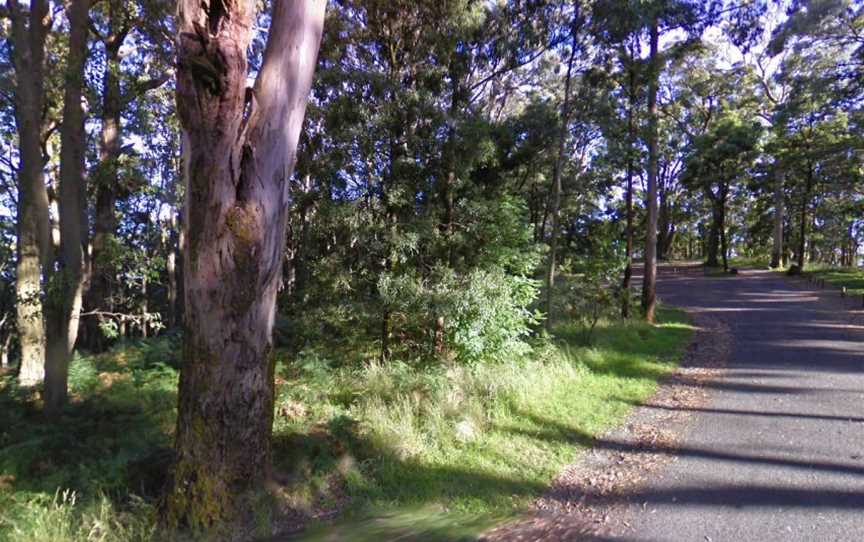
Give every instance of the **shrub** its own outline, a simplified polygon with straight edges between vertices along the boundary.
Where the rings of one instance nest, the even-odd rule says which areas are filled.
[[[599,322],[604,319],[614,319],[618,315],[622,301],[630,302],[629,292],[622,292],[617,283],[624,267],[624,261],[612,255],[605,258],[586,258],[577,261],[576,267],[580,273],[569,283],[566,299],[566,309],[570,316],[582,329],[584,342],[590,345],[593,341],[594,330]]]

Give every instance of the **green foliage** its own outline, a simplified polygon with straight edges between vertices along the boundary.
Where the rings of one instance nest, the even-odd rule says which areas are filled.
[[[39,412],[39,400],[32,390],[20,390],[10,376],[0,378],[0,540],[21,541],[130,541],[163,539],[155,534],[155,503],[142,500],[134,495],[154,490],[153,482],[129,466],[169,446],[176,418],[176,390],[178,379],[178,345],[175,338],[167,338],[128,345],[97,356],[76,356],[70,367],[70,393],[73,399],[60,420],[61,426],[44,421]]]
[[[33,542],[40,541],[63,542],[149,542],[157,539],[156,512],[155,506],[133,496],[125,507],[119,507],[103,494],[86,502],[80,502],[77,492],[69,490],[58,491],[52,497],[44,494],[36,494],[32,496],[9,496],[0,491],[0,506],[13,513],[0,517],[0,539],[10,542]]]
[[[502,270],[490,270],[478,270],[468,275],[462,284],[445,282],[439,298],[448,297],[442,304],[448,346],[455,351],[457,359],[469,362],[475,362],[498,359],[502,357],[524,355],[531,350],[526,340],[532,326],[538,323],[539,315],[531,311],[530,307],[538,296],[539,282],[525,277],[505,274]]]
[[[495,363],[448,367],[417,367],[403,363],[371,364],[360,369],[331,368],[329,363],[307,358],[283,367],[284,384],[279,387],[274,453],[279,467],[296,473],[295,499],[309,506],[346,494],[351,498],[351,512],[346,520],[326,528],[328,533],[350,532],[358,540],[378,527],[387,532],[437,532],[438,520],[432,526],[422,521],[407,530],[401,518],[416,517],[416,509],[443,508],[453,515],[447,525],[456,532],[465,524],[474,525],[474,534],[495,518],[518,512],[542,491],[563,465],[573,461],[573,447],[590,446],[594,436],[623,419],[632,404],[646,398],[654,389],[658,378],[671,372],[692,331],[679,312],[661,311],[661,324],[656,327],[637,322],[598,323],[593,347],[583,347],[581,327],[573,323],[557,329],[560,341],[537,343],[534,356],[501,358]],[[393,517],[393,524],[385,528],[368,517]],[[322,534],[313,530],[310,540]]]
[[[613,320],[618,317],[622,301],[631,302],[621,298],[629,293],[622,292],[619,283],[626,262],[621,256],[613,253],[608,253],[604,256],[581,258],[575,262],[574,269],[576,273],[574,280],[569,281],[565,298],[566,310],[573,322],[582,328],[585,343],[589,345],[593,343],[593,333],[600,320]]]
[[[445,267],[433,271],[427,285],[417,278],[404,275],[394,277],[387,275],[381,277],[378,288],[384,304],[400,316],[400,329],[408,334],[402,337],[403,346],[414,337],[415,351],[422,351],[425,343],[427,355],[431,355],[429,348],[433,347],[436,318],[443,318],[445,342],[457,361],[464,363],[492,361],[502,356],[526,354],[530,349],[526,341],[532,326],[538,320],[530,308],[538,293],[538,281],[516,275],[510,275],[499,269],[479,269],[461,277]]]

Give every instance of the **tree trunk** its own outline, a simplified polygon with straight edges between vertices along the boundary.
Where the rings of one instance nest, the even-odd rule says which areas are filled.
[[[628,71],[628,105],[627,116],[628,136],[627,140],[626,191],[625,197],[626,205],[626,230],[625,267],[622,285],[622,318],[630,318],[630,294],[633,266],[634,224],[633,191],[634,157],[636,138],[635,113],[636,103],[636,82],[635,71],[632,65],[636,55],[631,44]]]
[[[199,529],[236,514],[240,498],[269,475],[271,460],[270,442],[274,403],[274,363],[271,339],[277,291],[281,275],[288,206],[289,184],[324,21],[325,0],[277,0],[273,3],[271,23],[261,68],[253,88],[247,90],[247,52],[254,31],[255,3],[251,1],[203,4],[195,0],[180,0],[178,7],[178,32],[177,102],[188,158],[185,164],[186,190],[184,277],[184,364],[180,377],[174,486],[165,504],[169,522]]]
[[[720,260],[721,226],[722,218],[722,214],[719,197],[715,197],[708,188],[709,195],[709,199],[711,203],[711,223],[709,228],[706,251],[707,252],[706,267],[718,267]]]
[[[123,44],[121,37],[112,32],[120,24],[116,19],[120,14],[115,0],[108,4],[110,22],[109,37],[105,39],[106,56],[103,74],[103,92],[99,158],[95,187],[96,197],[92,246],[92,269],[90,286],[85,299],[86,311],[111,311],[112,284],[115,277],[111,246],[117,226],[115,209],[118,189],[118,162],[121,150],[121,139],[120,132],[122,104],[121,100],[119,47]],[[101,352],[106,346],[106,339],[99,325],[99,318],[91,316],[85,319],[87,347]]]
[[[671,259],[671,249],[675,239],[675,226],[672,220],[672,212],[671,205],[664,191],[660,193],[660,202],[658,222],[658,232],[657,255],[658,260],[665,261]]]
[[[657,243],[657,189],[658,167],[658,137],[657,96],[660,70],[658,52],[659,30],[656,16],[652,22],[650,31],[649,82],[647,102],[649,126],[647,135],[649,156],[648,161],[647,184],[647,215],[643,287],[642,306],[646,321],[652,324],[655,320],[656,300],[656,283],[657,263],[656,259]]]
[[[14,88],[15,119],[18,131],[20,159],[18,177],[16,290],[16,318],[21,356],[18,380],[20,385],[27,387],[40,383],[44,379],[45,339],[41,278],[41,268],[47,268],[51,252],[51,240],[47,192],[45,188],[41,139],[44,126],[43,113],[45,96],[44,89],[44,61],[46,36],[50,24],[48,3],[43,0],[30,1],[29,15],[20,9],[17,0],[9,0],[12,30],[10,43],[17,84]]]
[[[6,334],[6,336],[0,349],[0,368],[8,369],[9,365],[9,355],[12,337],[12,333]]]
[[[165,246],[166,254],[167,295],[166,326],[169,330],[175,328],[178,322],[177,315],[178,294],[177,265],[177,244],[176,235],[177,225],[176,216],[172,208],[170,219],[163,223],[163,237]]]
[[[811,165],[808,170],[804,193],[803,193],[800,213],[799,234],[799,248],[797,256],[797,261],[800,272],[804,270],[804,266],[806,250],[807,211],[810,197],[810,193],[812,189],[812,180],[813,176],[812,167]]]
[[[142,279],[142,286],[141,291],[142,295],[141,320],[141,330],[143,339],[148,337],[148,331],[149,324],[148,319],[149,315],[148,282],[146,275]]]
[[[113,311],[112,292],[116,278],[116,263],[112,258],[111,244],[115,237],[118,224],[115,208],[118,200],[128,196],[128,190],[119,181],[120,172],[119,163],[122,153],[121,119],[124,110],[137,95],[162,85],[168,78],[163,76],[136,85],[124,94],[121,88],[121,56],[120,51],[133,27],[129,18],[132,17],[121,0],[107,0],[108,26],[102,40],[105,50],[105,59],[102,78],[103,86],[99,162],[95,179],[96,198],[93,229],[92,252],[89,287],[85,296],[85,307],[87,311]],[[99,319],[91,316],[85,320],[87,346],[98,351],[105,349],[107,340],[99,325]]]
[[[778,166],[775,172],[774,201],[775,206],[773,236],[773,244],[770,268],[778,268],[782,265],[783,255],[783,238],[784,234],[783,229],[784,211],[785,200],[783,187],[784,177],[781,169]]]
[[[449,268],[455,270],[456,264],[456,252],[454,248],[453,237],[455,225],[455,191],[457,179],[458,145],[456,121],[467,98],[464,86],[464,60],[461,52],[456,52],[451,56],[448,66],[448,70],[451,82],[451,99],[449,109],[449,125],[447,140],[443,149],[444,171],[440,181],[441,193],[440,197],[444,212],[439,229],[443,232],[445,247],[444,261]],[[433,347],[436,354],[443,359],[447,349],[445,332],[446,328],[446,318],[442,315],[436,315],[433,336]]]
[[[561,111],[561,124],[558,136],[558,147],[553,169],[553,189],[550,231],[550,248],[546,282],[546,330],[551,331],[553,324],[553,311],[554,289],[559,232],[560,210],[562,187],[562,172],[565,156],[565,146],[569,130],[570,106],[570,96],[573,64],[577,48],[576,41],[576,29],[574,21],[571,38],[572,38],[571,49],[567,65],[567,70],[565,79],[564,98]]]
[[[63,120],[61,131],[61,151],[59,196],[60,252],[58,262],[47,275],[49,285],[46,306],[47,351],[45,381],[45,413],[50,417],[56,416],[67,401],[68,367],[77,337],[81,307],[86,279],[84,254],[86,249],[87,222],[86,211],[86,191],[84,175],[86,142],[85,135],[85,116],[82,104],[84,85],[84,72],[87,50],[89,0],[71,0],[67,8],[69,23],[69,47],[65,77]]]
[[[25,191],[19,188],[18,217],[18,259],[16,268],[17,328],[21,354],[18,378],[19,384],[23,387],[33,386],[42,382],[44,378],[45,348],[45,336],[41,295],[41,277],[37,242],[33,231],[35,227],[34,220],[36,213],[32,211],[32,206],[25,201]],[[19,187],[31,180],[21,178]],[[23,158],[19,176],[24,176]]]
[[[728,261],[727,257],[728,251],[728,245],[726,231],[726,206],[728,189],[724,187],[721,187],[719,209],[720,213],[719,226],[721,245],[721,250],[723,266],[724,271],[728,272]]]

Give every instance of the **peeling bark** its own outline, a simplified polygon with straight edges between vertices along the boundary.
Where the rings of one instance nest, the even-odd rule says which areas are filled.
[[[297,144],[312,80],[324,18],[325,0],[275,0],[263,63],[253,89],[246,89],[248,70],[246,53],[253,34],[255,3],[250,0],[234,2],[182,0],[178,3],[178,40],[177,101],[184,136],[186,207],[183,219],[185,250],[183,257],[184,297],[184,364],[180,380],[174,487],[165,504],[169,522],[199,529],[232,516],[243,493],[268,477],[271,459],[270,447],[274,402],[274,370],[271,341],[276,295],[281,273],[289,196],[288,183],[294,166]]]

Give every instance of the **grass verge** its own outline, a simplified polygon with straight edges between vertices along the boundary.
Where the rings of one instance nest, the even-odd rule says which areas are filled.
[[[399,362],[345,368],[321,356],[280,362],[273,448],[280,487],[275,490],[279,508],[320,517],[341,510],[343,520],[315,526],[304,536],[308,539],[380,540],[384,536],[419,536],[426,540],[466,540],[501,519],[522,511],[594,436],[622,421],[632,405],[652,395],[658,379],[673,371],[692,333],[683,312],[662,308],[657,327],[638,322],[603,323],[595,332],[592,347],[580,345],[584,334],[575,326],[560,326],[554,338],[537,344],[531,356],[468,366],[446,366]],[[132,345],[100,356],[80,357],[73,362],[71,381],[72,403],[58,426],[40,420],[38,394],[16,388],[10,375],[0,377],[0,541],[109,542],[171,540],[171,534],[157,530],[153,491],[159,482],[159,452],[170,446],[176,411],[177,339],[163,339]],[[282,515],[269,509],[254,517],[261,535],[269,533]]]
[[[838,288],[847,287],[847,292],[851,295],[864,295],[864,270],[857,268],[833,267],[807,266],[803,275],[819,280],[824,280],[826,284]]]
[[[594,436],[621,422],[632,407],[654,393],[658,379],[673,371],[693,331],[682,312],[663,308],[658,327],[639,322],[607,323],[597,330],[593,347],[579,346],[583,332],[574,326],[558,328],[556,341],[537,348],[533,357],[465,368],[416,370],[409,368],[372,366],[357,370],[330,371],[317,369],[315,363],[295,374],[282,386],[279,401],[282,415],[277,421],[277,435],[288,438],[289,446],[276,445],[285,468],[300,464],[296,479],[317,480],[322,493],[307,497],[337,499],[339,490],[350,503],[346,520],[312,530],[307,540],[328,540],[350,535],[351,540],[380,539],[383,533],[432,540],[458,540],[505,516],[522,511],[582,449],[591,445]],[[332,484],[333,473],[341,468],[341,484]],[[321,445],[322,435],[329,435],[330,445]],[[339,488],[328,495],[326,488]]]

